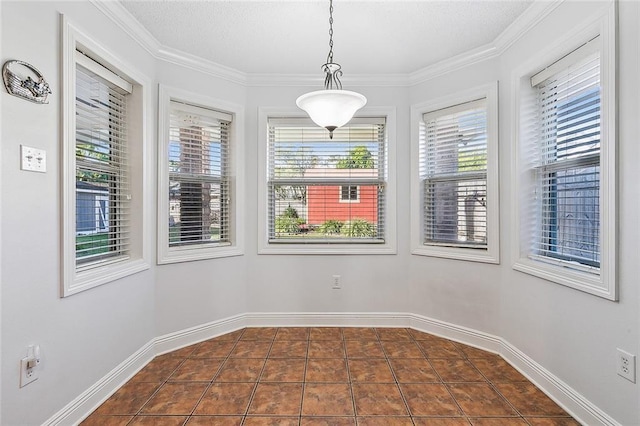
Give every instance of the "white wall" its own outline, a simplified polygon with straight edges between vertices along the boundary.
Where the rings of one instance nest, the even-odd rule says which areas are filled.
[[[411,312],[498,336],[500,319],[498,306],[500,292],[501,269],[498,265],[452,260],[433,257],[410,256],[409,292],[411,304]],[[417,85],[411,89],[410,103],[413,105],[488,84],[499,80],[498,59],[491,59],[463,69],[448,73],[442,76]],[[501,189],[505,178],[501,160],[500,181]],[[417,159],[406,158],[398,160],[406,164]],[[503,89],[503,83],[499,81],[499,94]],[[502,152],[504,142],[500,140],[499,148]],[[505,254],[504,247],[500,247],[501,257]]]
[[[315,87],[258,87],[250,89],[247,103],[246,162],[248,190],[247,197],[247,262],[249,269],[247,284],[247,312],[406,312],[408,308],[407,298],[408,228],[398,225],[398,255],[360,255],[258,255],[257,226],[261,218],[257,217],[258,190],[264,190],[264,178],[257,175],[258,126],[267,125],[258,121],[258,108],[268,107],[295,108],[295,99],[302,94],[321,87],[321,82]],[[406,88],[384,87],[357,87],[344,83],[345,89],[357,90],[368,98],[367,107],[396,107],[397,131],[395,138],[397,157],[405,159],[409,156],[409,111]],[[409,176],[403,162],[398,160],[397,180],[398,224],[409,223],[408,201]],[[331,277],[335,274],[341,275],[342,290],[331,290]]]
[[[243,256],[156,266],[156,332],[158,336],[182,330],[246,312],[246,291],[247,259]],[[243,106],[246,102],[246,88],[235,83],[218,79],[202,73],[163,61],[157,61],[157,80],[159,84],[178,88],[225,102]],[[248,211],[241,215],[242,219],[240,226],[244,226],[251,217]]]
[[[2,61],[18,59],[34,64],[47,79],[53,92],[48,105],[37,105],[9,95],[2,90],[2,238],[2,367],[2,425],[35,425],[43,422],[154,337],[154,270],[149,270],[119,281],[64,299],[60,299],[60,199],[61,191],[60,162],[61,76],[60,12],[99,40],[103,46],[153,79],[155,71],[154,59],[119,30],[89,3],[2,2]],[[26,355],[26,346],[35,343],[41,346],[43,359],[39,380],[19,390],[19,360]],[[19,166],[20,144],[47,150],[47,172],[43,174],[20,171]]]
[[[500,282],[501,336],[541,364],[623,425],[640,424],[640,392],[637,386],[616,375],[616,347],[635,354],[639,353],[639,308],[637,243],[640,238],[638,199],[640,175],[638,171],[638,96],[640,89],[638,76],[639,4],[622,0],[619,4],[618,77],[618,118],[619,122],[618,145],[619,219],[618,270],[619,302],[613,302],[523,274],[510,269],[511,263],[516,257],[506,256],[503,265],[504,273]],[[506,173],[510,173],[513,133],[511,118],[511,82],[513,70],[531,58],[531,49],[541,49],[561,38],[566,30],[580,27],[602,8],[602,4],[591,2],[574,4],[570,2],[562,5],[505,53],[501,59],[501,80],[506,83],[501,99],[507,107],[501,109],[501,140],[506,149],[502,151]],[[514,206],[509,196],[511,188],[509,179],[503,187],[503,235],[508,236],[511,229],[510,209]],[[511,253],[510,238],[503,239],[505,253]]]
[[[154,58],[88,2],[2,2],[2,60],[19,59],[32,63],[45,75],[53,91],[49,105],[35,105],[2,92],[2,182],[12,182],[2,186],[2,311],[2,425],[33,425],[42,423],[155,337],[246,312],[246,259],[242,257],[160,266],[155,265],[156,194],[155,183],[150,186],[153,202],[145,219],[151,226],[150,270],[64,299],[59,298],[60,260],[60,105],[62,90],[60,85],[61,29],[59,13],[64,13],[66,17],[117,57],[137,68],[154,83],[148,88],[153,94],[149,117],[153,122],[149,139],[157,141],[157,84],[160,83],[242,105],[247,101],[244,87]],[[40,379],[19,390],[18,362],[25,355],[27,344],[38,343],[43,351]],[[38,174],[19,171],[20,143],[47,151],[47,174]],[[156,175],[156,148],[152,143],[150,167],[152,176]]]
[[[444,94],[498,80],[500,97],[500,142],[501,265],[487,265],[413,256],[411,260],[410,291],[413,312],[500,336],[555,375],[623,425],[639,425],[640,421],[638,386],[616,375],[616,347],[635,354],[639,353],[639,296],[637,280],[637,243],[639,239],[638,208],[640,174],[638,170],[638,104],[639,84],[638,43],[639,3],[623,1],[619,5],[619,167],[619,260],[618,279],[620,302],[613,302],[515,271],[511,267],[516,255],[512,251],[512,195],[513,113],[512,82],[514,70],[572,30],[584,26],[603,7],[603,2],[565,2],[496,59],[477,64],[418,85],[412,91],[411,102],[415,104]]]
[[[263,107],[292,107],[298,95],[319,87],[246,87],[153,58],[88,2],[4,2],[0,3],[2,62],[18,58],[34,64],[44,73],[54,90],[49,106],[31,104],[2,92],[1,219],[2,240],[1,253],[1,425],[42,423],[153,338],[243,313],[348,312],[396,312],[413,313],[503,337],[625,426],[640,424],[638,387],[615,375],[615,347],[639,354],[639,294],[636,281],[640,184],[637,116],[639,112],[638,19],[640,4],[620,2],[620,139],[620,240],[619,273],[620,302],[611,302],[513,271],[510,242],[511,220],[510,184],[512,135],[510,86],[513,70],[534,51],[557,38],[567,25],[580,25],[598,4],[566,2],[501,56],[410,87],[362,87],[344,83],[368,96],[370,106],[396,107],[397,255],[316,256],[258,255],[258,193],[263,183],[257,171],[258,108]],[[65,299],[59,299],[60,263],[60,75],[59,10],[78,24],[86,22],[85,29],[107,48],[148,75],[150,80],[245,106],[245,256],[155,266],[155,251],[151,253],[151,270]],[[497,80],[500,89],[501,265],[492,265],[410,255],[410,168],[410,105]],[[18,362],[30,342],[42,345],[44,360],[40,380],[22,389],[18,389]],[[48,170],[45,175],[19,171],[18,155],[20,143],[47,150]],[[343,290],[331,290],[332,274],[342,275]],[[147,219],[156,227],[154,211]],[[151,233],[152,248],[157,237]]]

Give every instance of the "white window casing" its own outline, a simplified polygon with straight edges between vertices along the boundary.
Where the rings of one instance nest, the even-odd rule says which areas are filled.
[[[264,177],[259,196],[261,212],[259,224],[260,243],[259,254],[391,254],[395,252],[395,189],[392,184],[395,174],[391,169],[390,160],[395,158],[395,150],[389,148],[395,128],[395,113],[388,109],[370,109],[335,131],[333,139],[329,138],[328,132],[297,112],[261,108],[260,119],[265,131],[259,135],[261,140],[259,163],[259,174]],[[383,111],[378,115],[370,111]]]
[[[158,202],[158,264],[163,264],[242,255],[242,225],[239,221],[242,206],[243,182],[241,168],[243,107],[201,95],[166,86],[159,86]]]
[[[342,185],[340,189],[340,198],[339,202],[344,203],[360,203],[360,187],[357,185]]]
[[[514,269],[560,284],[612,300],[617,300],[616,274],[616,161],[615,4],[612,4],[605,14],[589,27],[569,36],[522,67],[514,81],[517,112],[516,119],[516,149],[514,153],[514,230]]]
[[[149,193],[144,189],[148,181],[148,166],[143,154],[147,146],[145,121],[148,82],[146,77],[108,52],[62,17],[63,35],[63,91],[62,218],[62,276],[61,295],[65,297],[133,274],[148,268],[148,222],[144,218],[149,209]]]
[[[499,217],[497,99],[497,82],[412,106],[412,195],[411,212],[412,254],[490,263],[499,263]]]

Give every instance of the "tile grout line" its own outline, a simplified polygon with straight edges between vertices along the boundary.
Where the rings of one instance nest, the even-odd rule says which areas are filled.
[[[127,424],[131,424],[137,416],[140,416],[143,408],[159,393],[160,389],[167,384],[170,377],[183,365],[187,358],[183,358],[177,365],[174,369],[170,371],[166,378],[166,379],[160,381],[160,383],[156,390],[152,393],[140,407]],[[152,362],[158,358],[156,355],[151,362]],[[127,383],[128,383],[132,380],[130,379]]]
[[[255,385],[251,394],[244,414],[241,420],[241,425],[244,425],[246,418],[249,414],[249,410],[253,401],[259,385],[261,377],[265,370],[267,361],[271,352],[279,328],[277,328],[276,332],[270,342],[269,349],[265,355],[263,364],[261,369],[257,376]],[[255,341],[260,341],[259,339]]]
[[[357,426],[358,420],[357,422],[358,415],[356,406],[355,395],[353,387],[353,383],[350,370],[349,363],[350,358],[349,355],[346,342],[347,339],[345,338],[343,330],[341,330],[342,334],[342,339],[344,351],[344,364],[346,369],[347,377],[348,388],[350,393],[353,411],[353,416],[354,422]]]
[[[475,363],[473,363],[472,358],[468,358],[467,354],[463,352],[465,356],[465,359],[469,361],[472,366],[487,382],[491,388],[495,392],[508,404],[508,406],[512,408],[518,416],[517,417],[521,419],[526,423],[530,423],[524,418],[524,416],[499,390],[489,378],[476,367]]]
[[[401,397],[404,404],[410,420],[412,424],[415,424],[412,412],[409,406],[405,396],[401,388],[396,375],[392,367],[389,359],[389,355],[384,345],[382,340],[380,338],[380,345],[382,349],[384,356],[385,361],[387,366],[391,372],[395,384]],[[409,332],[403,328],[403,330],[407,333]],[[409,337],[412,339],[412,336]]]
[[[302,387],[302,392],[300,404],[300,413],[298,417],[298,425],[300,426],[302,423],[303,408],[304,402],[304,398],[306,386],[306,375],[308,364],[309,355],[308,357],[310,338],[310,331],[311,330],[307,329],[307,339],[305,340],[306,344],[304,363]]]
[[[467,422],[467,423],[471,424],[469,417],[457,400],[451,391],[448,385],[445,381],[442,376],[433,365],[426,349],[420,344],[417,344],[419,348],[425,357],[425,358],[440,381],[440,383],[445,389],[454,402],[456,406],[461,412],[463,417]],[[466,359],[466,354],[462,353],[464,359]],[[425,342],[428,340],[424,340]]]
[[[463,357],[459,358],[444,351],[445,356],[432,358],[436,360],[446,361],[450,364],[454,363],[452,372],[443,371],[448,374],[452,373],[452,381],[445,381],[440,372],[433,367],[432,360],[428,356],[429,352],[428,348],[432,346],[437,350],[438,341],[434,340],[435,344],[431,346],[431,339],[419,340],[420,335],[416,336],[407,328],[396,328],[409,334],[409,339],[402,339],[392,333],[388,335],[379,332],[384,329],[376,327],[369,327],[375,333],[375,339],[359,338],[346,339],[343,327],[335,327],[340,332],[336,341],[340,343],[347,374],[347,380],[351,398],[353,413],[353,417],[341,414],[310,414],[310,416],[319,418],[326,417],[349,417],[358,425],[358,413],[354,389],[354,385],[384,383],[375,380],[371,382],[354,382],[350,369],[350,362],[360,358],[351,359],[347,346],[347,340],[364,341],[370,340],[380,346],[385,363],[390,371],[395,385],[399,392],[409,416],[409,421],[415,425],[417,421],[410,409],[407,398],[404,394],[398,377],[391,362],[396,359],[410,360],[412,357],[392,357],[393,354],[406,355],[404,344],[408,342],[417,346],[422,357],[426,363],[432,370],[440,385],[444,387],[462,415],[458,418],[470,425],[472,424],[471,418],[500,418],[521,421],[525,424],[531,426],[532,424],[516,406],[498,389],[497,385],[527,383],[537,388],[527,380],[508,380],[514,378],[507,372],[492,363],[487,364],[483,362],[477,365],[474,359],[485,360],[480,354],[471,353],[471,355],[478,355],[471,358],[464,349],[464,345],[453,342],[456,352]],[[244,414],[240,414],[240,425],[244,425],[248,420],[250,408],[255,399],[258,387],[262,384],[272,382],[263,382],[263,376],[277,340],[278,333],[282,330],[290,327],[274,327],[275,331],[270,339],[264,339],[263,335],[258,334],[257,339],[242,340],[243,336],[251,337],[247,332],[248,328],[244,327],[235,338],[218,342],[227,345],[231,343],[229,352],[225,356],[215,359],[222,359],[210,380],[193,380],[188,377],[184,380],[175,380],[171,379],[181,368],[185,368],[184,374],[192,374],[199,370],[194,371],[186,368],[189,360],[200,360],[202,357],[191,358],[206,341],[194,344],[191,351],[181,356],[167,356],[173,362],[178,362],[173,368],[168,370],[165,378],[156,382],[152,381],[148,382],[143,380],[138,383],[146,383],[157,387],[141,404],[139,409],[133,414],[120,414],[112,414],[108,413],[97,417],[107,416],[112,417],[125,417],[132,416],[125,424],[130,425],[138,419],[151,416],[157,416],[165,419],[185,416],[181,424],[185,426],[195,417],[195,412],[222,373],[225,365],[230,359],[235,359],[240,361],[252,359],[248,357],[232,357],[233,353],[241,342],[246,342],[250,348],[252,342],[269,343],[265,356],[261,358],[263,362],[248,400]],[[151,412],[142,414],[144,409],[160,392],[166,385],[174,383],[195,384],[206,384],[203,392],[198,399],[189,414],[174,414],[170,412],[161,414]],[[510,414],[497,414],[491,415],[479,410],[476,416],[469,416],[462,408],[452,392],[452,388],[459,384],[465,385],[474,384],[485,384],[496,394],[500,401],[514,411]],[[307,385],[307,374],[309,370],[310,352],[312,340],[311,332],[312,328],[306,327],[307,331],[306,338],[306,346],[303,359],[304,363],[302,371],[301,397],[299,407],[300,411],[296,421],[300,426],[304,417],[303,409],[305,400],[305,393]],[[471,380],[455,381],[456,378],[468,378],[455,372],[455,363],[462,361],[471,366],[471,370],[477,373],[484,381]],[[334,355],[326,351],[332,350],[336,337],[329,338],[319,330],[319,336],[317,352],[319,351],[320,359],[329,359],[333,357],[323,358],[323,355]],[[538,414],[532,413],[529,418],[574,419],[565,411],[563,415],[552,415],[545,412]],[[277,418],[282,417],[294,417],[278,412],[273,413],[255,413],[256,416]],[[377,418],[382,421],[387,417],[406,417],[399,414],[389,414],[372,414],[367,417]],[[362,352],[362,359],[370,361],[378,359],[370,353]],[[218,413],[206,414],[202,415],[218,417],[223,416],[231,416],[231,414]],[[283,354],[283,359],[292,359],[290,351],[286,350]],[[429,418],[451,417],[444,415],[423,415]],[[278,378],[284,383],[295,383],[288,379]],[[495,371],[497,381],[491,380],[489,374],[493,375]],[[288,373],[287,367],[288,363],[284,362],[284,371]],[[486,368],[487,374],[483,373],[479,366]],[[432,383],[421,380],[416,383]],[[128,383],[135,379],[135,375],[127,382]],[[385,342],[386,342],[391,349],[386,349]],[[206,355],[203,359],[213,359]],[[324,349],[322,343],[328,343]],[[433,354],[441,355],[441,351]],[[342,383],[330,381],[326,383]],[[250,349],[248,355],[253,355]],[[295,340],[286,340],[291,343]],[[321,329],[328,327],[315,327]],[[157,360],[158,356],[151,360]],[[411,380],[408,384],[414,384]],[[391,340],[383,340],[385,338]]]
[[[210,385],[205,387],[205,390],[198,401],[195,404],[191,414],[186,416],[182,426],[186,426],[192,416],[193,413],[202,399],[206,394],[210,386]],[[190,353],[185,356],[180,366],[184,365],[186,362],[195,351],[200,344],[197,344]],[[222,366],[224,362],[224,360],[219,366],[210,383],[212,383],[213,380]],[[170,374],[169,378],[178,370],[176,369]]]
[[[388,363],[398,387],[407,407],[408,413],[409,411],[411,421],[413,424],[415,426],[414,416],[411,410],[404,394],[401,387],[394,370],[393,369],[389,359]],[[420,347],[414,337],[408,329],[407,332],[410,336],[410,340],[418,349],[422,355],[426,357],[424,353],[420,349]],[[430,363],[428,364],[433,368]],[[384,346],[383,349],[384,351]]]
[[[216,372],[208,383],[203,393],[200,397],[196,403],[185,421],[185,425],[187,424],[191,417],[193,417],[195,411],[213,385],[213,384],[220,373],[233,352],[237,345],[240,341],[245,332],[246,328],[243,328],[241,332],[235,341],[229,352],[222,362],[219,366]],[[195,351],[195,349],[189,354],[192,355]],[[185,360],[190,358],[188,356]],[[205,342],[201,342],[201,344]]]

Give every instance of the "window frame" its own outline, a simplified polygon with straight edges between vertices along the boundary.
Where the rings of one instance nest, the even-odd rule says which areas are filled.
[[[360,185],[341,185],[339,203],[360,203]],[[355,191],[350,190],[355,187]],[[344,197],[346,191],[347,198]],[[351,196],[355,193],[355,197]]]
[[[62,53],[62,152],[61,156],[62,186],[61,214],[62,218],[61,236],[62,242],[61,262],[62,266],[61,297],[66,297],[140,272],[150,268],[149,259],[149,248],[150,222],[147,216],[150,210],[152,193],[146,189],[152,180],[149,174],[149,159],[143,154],[149,151],[150,118],[147,106],[151,104],[150,80],[135,68],[107,50],[85,33],[80,30],[63,15],[61,18],[63,46]],[[76,50],[80,50],[100,65],[115,72],[126,81],[131,83],[132,91],[127,100],[128,110],[128,129],[127,142],[129,162],[128,174],[130,182],[131,204],[129,249],[127,255],[106,261],[87,264],[78,266],[76,260],[76,124]]]
[[[244,207],[244,108],[236,104],[162,84],[160,84],[158,90],[158,192],[157,215],[158,220],[157,233],[157,265],[244,255],[244,227],[241,213]],[[169,159],[168,154],[171,101],[176,101],[215,111],[223,112],[232,116],[229,128],[229,164],[227,165],[231,203],[228,217],[231,223],[228,229],[231,241],[227,244],[192,244],[170,247],[169,242]]]
[[[412,254],[420,256],[426,256],[495,264],[500,264],[499,178],[498,103],[498,82],[493,82],[488,84],[465,90],[411,106],[411,141],[411,224]],[[487,169],[486,173],[487,189],[487,250],[468,246],[459,247],[447,244],[425,244],[423,226],[424,215],[423,206],[423,188],[420,172],[420,149],[424,114],[476,101],[486,98],[487,122]]]
[[[258,113],[258,173],[259,179],[258,202],[258,254],[302,254],[306,255],[337,254],[396,254],[396,154],[395,150],[396,132],[396,112],[395,107],[366,107],[359,111],[358,118],[385,117],[386,145],[386,160],[387,174],[385,204],[385,241],[381,243],[338,243],[307,242],[295,243],[285,242],[269,243],[268,213],[269,211],[268,180],[268,135],[269,119],[290,118],[295,119],[299,118],[308,119],[300,109],[269,107],[260,107]]]
[[[516,143],[512,155],[512,198],[515,204],[512,214],[512,245],[513,269],[542,279],[614,301],[618,300],[616,277],[617,226],[616,171],[617,132],[616,67],[616,6],[614,1],[592,23],[577,31],[573,32],[541,52],[517,69],[512,80],[512,91],[514,98],[514,107],[511,113],[514,126],[513,138]],[[524,224],[530,223],[532,212],[528,207],[531,203],[523,192],[534,185],[531,171],[533,167],[527,163],[526,151],[529,144],[535,143],[526,131],[525,112],[535,96],[535,88],[531,87],[531,77],[597,36],[600,54],[601,113],[600,120],[600,192],[599,196],[600,222],[600,267],[597,274],[590,268],[571,267],[561,259],[554,263],[551,259],[540,260],[530,253],[531,237],[524,229]]]

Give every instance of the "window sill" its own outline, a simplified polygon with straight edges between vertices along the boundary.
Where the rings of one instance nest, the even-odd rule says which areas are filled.
[[[586,272],[573,270],[568,266],[556,265],[538,261],[527,258],[519,258],[513,265],[513,269],[539,278],[604,298],[613,301],[617,300],[614,292],[612,288],[613,283],[606,283],[602,278],[602,274],[597,274]]]
[[[259,248],[258,254],[263,255],[393,255],[397,254],[396,248],[388,244],[308,244],[294,244],[278,243]]]
[[[421,246],[413,249],[412,252],[413,255],[443,258],[457,260],[485,263],[496,264],[500,263],[498,255],[493,253],[489,250],[485,250],[465,247],[453,247],[431,246]]]
[[[134,259],[111,264],[107,264],[82,271],[76,271],[71,283],[63,291],[63,297],[67,297],[98,286],[109,283],[146,270],[151,266],[143,259]]]
[[[158,254],[157,265],[195,261],[220,258],[240,256],[244,254],[243,249],[239,246],[227,246],[217,246],[213,247],[195,246],[180,247],[168,249],[166,246],[164,251]]]

